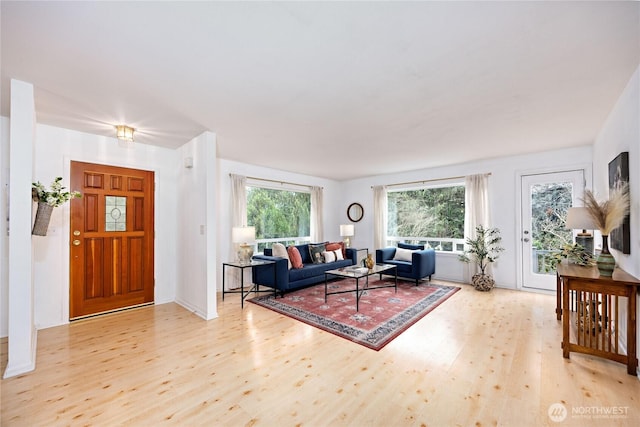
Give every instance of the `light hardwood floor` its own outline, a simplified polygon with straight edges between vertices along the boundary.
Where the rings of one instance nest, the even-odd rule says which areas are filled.
[[[360,346],[248,302],[242,311],[237,294],[218,301],[219,318],[206,322],[174,303],[142,308],[78,322],[38,332],[37,371],[1,382],[2,426],[64,425],[295,426],[547,426],[640,425],[640,380],[627,374],[625,365],[573,353],[570,360],[564,360],[560,346],[561,326],[554,315],[555,300],[552,296],[498,289],[482,294],[463,284],[463,289],[378,352]],[[568,412],[565,421],[554,423],[547,413],[553,403],[562,403]],[[606,418],[602,411],[618,411],[618,418]],[[2,367],[6,366],[6,339],[2,347]]]

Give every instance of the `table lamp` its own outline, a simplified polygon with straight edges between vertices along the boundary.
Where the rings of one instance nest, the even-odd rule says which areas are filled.
[[[248,263],[253,255],[253,245],[255,242],[255,227],[251,226],[247,226],[243,227],[232,227],[232,242],[238,244],[239,246],[237,254],[239,262]]]
[[[586,207],[573,207],[568,209],[566,223],[566,229],[582,229],[582,231],[577,234],[575,238],[576,243],[581,245],[585,250],[587,252],[593,254],[594,247],[593,236],[588,230],[592,230],[596,228],[593,220]]]
[[[340,236],[343,237],[343,241],[345,245],[345,249],[346,248],[350,247],[350,238],[355,235],[354,234],[354,225],[352,224],[348,224],[344,225],[340,225]]]

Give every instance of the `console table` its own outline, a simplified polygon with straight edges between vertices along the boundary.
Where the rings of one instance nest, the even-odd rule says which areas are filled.
[[[556,312],[558,320],[562,319],[563,333],[562,347],[563,357],[569,358],[570,351],[593,355],[626,364],[628,374],[635,375],[638,364],[636,349],[636,302],[637,288],[640,284],[640,280],[620,269],[616,268],[612,277],[600,276],[597,267],[584,267],[563,262],[557,266],[557,299]],[[619,347],[620,326],[626,325],[626,355]],[[619,309],[626,305],[626,316],[619,316]]]

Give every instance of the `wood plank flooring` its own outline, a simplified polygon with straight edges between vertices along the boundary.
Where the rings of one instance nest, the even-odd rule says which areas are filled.
[[[237,294],[218,302],[219,318],[207,322],[173,303],[130,310],[40,331],[38,337],[37,371],[1,382],[1,426],[115,425],[244,426],[594,426],[612,425],[635,426],[640,424],[640,380],[627,374],[625,365],[574,353],[569,361],[561,357],[561,323],[555,319],[555,296],[498,289],[483,294],[466,285],[460,285],[463,289],[378,352],[366,348],[247,302],[242,311]],[[567,412],[564,421],[556,423],[548,415],[550,405],[561,402]],[[6,365],[6,339],[2,346],[2,370]],[[616,418],[602,412],[616,411]]]

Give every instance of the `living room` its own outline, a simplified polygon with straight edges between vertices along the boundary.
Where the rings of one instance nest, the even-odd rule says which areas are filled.
[[[34,179],[47,180],[59,175],[69,182],[71,160],[136,167],[156,171],[155,304],[178,303],[203,319],[215,319],[220,316],[221,266],[231,255],[230,173],[323,188],[324,240],[340,241],[339,227],[346,221],[346,207],[354,201],[363,204],[364,216],[355,226],[354,247],[374,249],[372,186],[490,173],[491,212],[493,225],[502,231],[505,252],[493,267],[498,288],[522,289],[520,239],[520,178],[526,174],[583,169],[588,187],[600,194],[607,194],[608,163],[622,152],[629,152],[631,191],[631,224],[640,224],[638,177],[640,126],[640,71],[637,54],[629,60],[635,62],[599,127],[592,140],[562,149],[531,149],[526,153],[444,164],[428,166],[341,180],[255,164],[248,153],[245,161],[218,156],[223,142],[214,131],[205,131],[175,149],[137,143],[133,148],[121,148],[114,137],[41,123],[38,116],[39,90],[36,83],[17,81],[11,84],[9,93],[3,90],[3,103],[11,99],[11,117],[2,116],[2,187],[6,195],[0,207],[0,216],[7,219],[10,207],[12,238],[19,240],[18,218],[26,218],[28,231],[18,252],[12,252],[8,237],[3,232],[1,240],[2,277],[1,336],[16,340],[27,351],[19,351],[11,366],[13,372],[35,366],[35,331],[69,324],[69,206],[54,210],[47,238],[30,238],[32,209],[29,194],[25,196],[26,202],[8,206],[6,188],[10,188],[12,200],[17,189],[27,188]],[[438,253],[436,279],[462,282],[461,264],[454,255]],[[640,264],[635,256],[640,250],[640,242],[634,225],[631,231],[631,255],[615,254],[619,265],[633,275],[640,276]],[[365,151],[366,159],[384,158],[384,151],[377,148]],[[28,264],[14,264],[16,254],[27,254]],[[10,175],[20,172],[21,186],[10,180]],[[12,122],[24,116],[32,126]],[[193,167],[184,167],[187,157],[193,162]],[[32,287],[20,287],[19,283],[33,283]],[[3,80],[13,76],[6,75],[3,64]],[[558,342],[557,357],[562,358]]]

